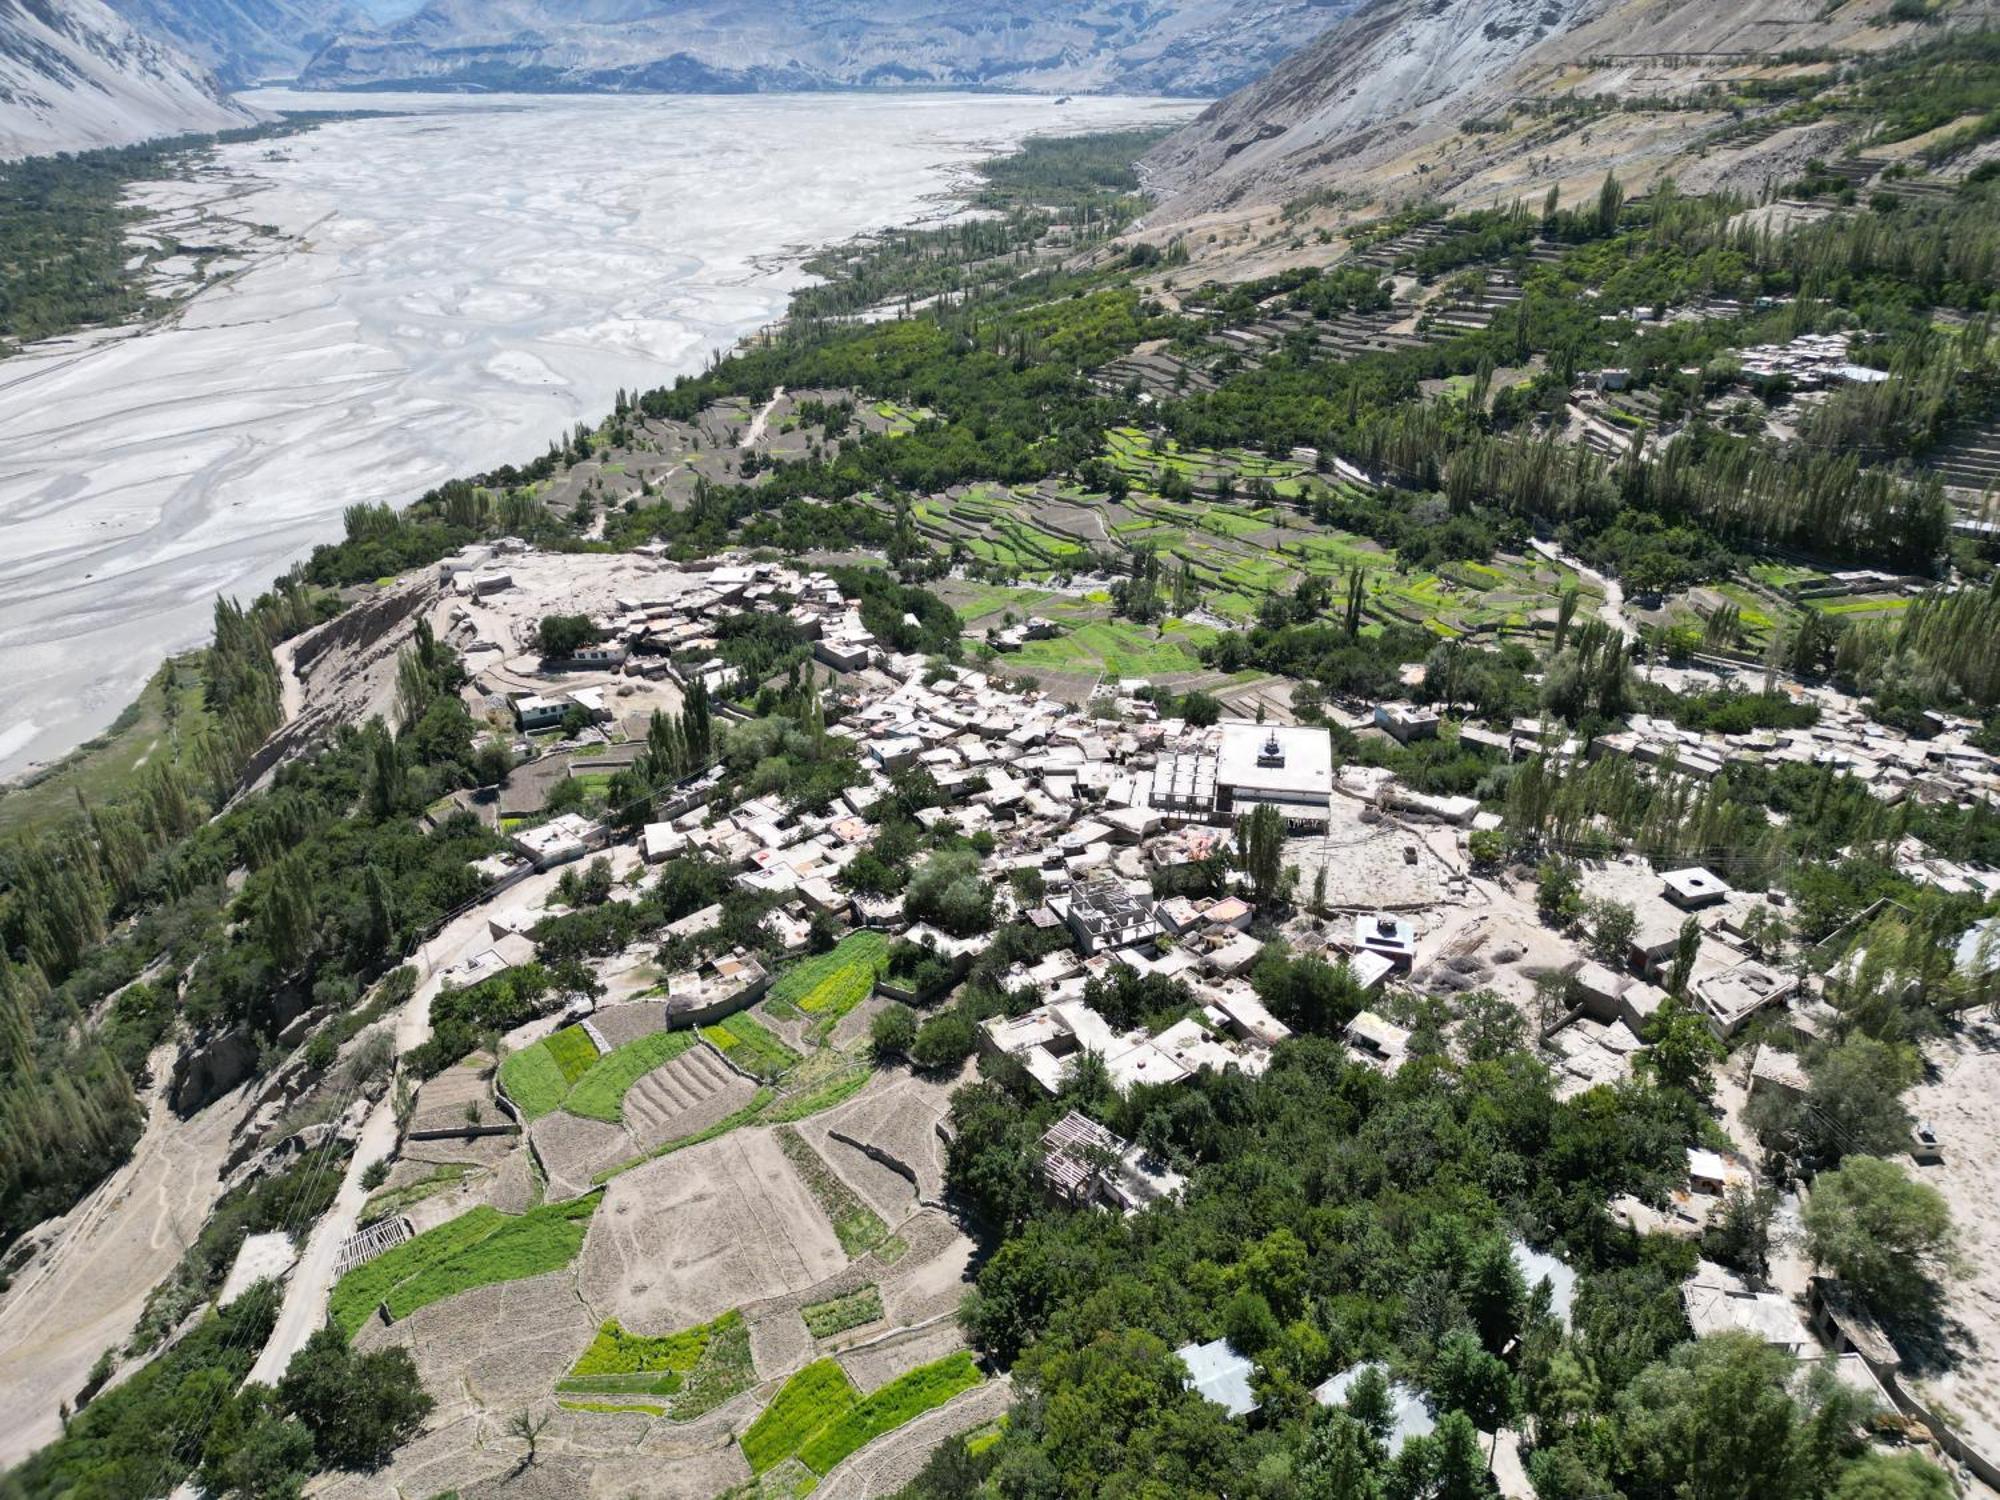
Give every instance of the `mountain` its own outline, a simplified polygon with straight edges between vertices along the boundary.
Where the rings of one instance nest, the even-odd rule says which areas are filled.
[[[98,0],[0,0],[0,159],[100,146],[119,145],[164,135],[225,129],[252,123],[255,115],[228,100],[211,74],[183,52],[145,35]]]
[[[1219,102],[1155,149],[1144,164],[1149,187],[1167,199],[1154,225],[1211,216],[1240,218],[1305,196],[1354,208],[1443,196],[1470,207],[1559,189],[1566,201],[1594,191],[1609,169],[1632,187],[1671,173],[1685,186],[1750,191],[1796,176],[1814,154],[1830,158],[1850,143],[1831,125],[1763,131],[1738,127],[1741,118],[1758,112],[1752,89],[1776,79],[1815,49],[1870,51],[1977,20],[1969,5],[1951,0],[1914,19],[1908,0],[1450,0],[1375,0],[1331,28],[1255,84]]]
[[[498,87],[558,90],[734,91],[869,86],[982,86],[1055,91],[1220,94],[1247,84],[1349,11],[1352,0],[1001,0],[975,8],[951,0],[434,0],[400,25],[341,36],[314,58],[301,80],[313,87]]]
[[[141,30],[174,44],[201,62],[231,86],[244,86],[268,79],[291,79],[319,50],[342,31],[366,24],[366,17],[341,0],[108,0],[112,7]]]

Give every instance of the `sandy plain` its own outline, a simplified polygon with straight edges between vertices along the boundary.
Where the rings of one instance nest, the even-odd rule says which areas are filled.
[[[112,721],[164,656],[204,640],[217,594],[252,596],[315,543],[336,537],[347,504],[407,501],[447,478],[533,457],[577,421],[601,417],[617,392],[668,382],[777,316],[805,276],[802,250],[957,211],[970,164],[1036,132],[1073,132],[1187,118],[1190,101],[945,95],[681,97],[322,96],[263,91],[246,97],[261,108],[396,110],[396,117],[344,120],[295,138],[227,147],[196,182],[149,184],[141,201],[168,218],[183,241],[201,235],[246,261],[148,330],[48,342],[0,364],[0,699],[15,707],[0,731],[0,774],[56,758]]]

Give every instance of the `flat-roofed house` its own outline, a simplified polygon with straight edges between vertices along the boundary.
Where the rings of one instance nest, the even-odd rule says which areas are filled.
[[[1086,955],[1143,942],[1155,936],[1158,930],[1149,898],[1135,896],[1120,882],[1109,877],[1090,880],[1077,886],[1070,897],[1067,922],[1079,946]]]
[[[1264,805],[1274,807],[1292,832],[1323,832],[1331,823],[1332,753],[1330,733],[1325,727],[1260,725],[1246,721],[1224,721],[1216,768],[1216,812],[1233,821]]]
[[[1726,900],[1731,888],[1719,877],[1702,867],[1690,867],[1667,872],[1662,875],[1662,894],[1667,901],[1684,910],[1695,910]]]

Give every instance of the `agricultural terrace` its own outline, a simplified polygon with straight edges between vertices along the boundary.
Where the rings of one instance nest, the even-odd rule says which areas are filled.
[[[599,1053],[592,1039],[578,1026],[569,1026],[506,1057],[500,1069],[500,1082],[507,1095],[528,1121],[559,1109],[572,1086],[598,1061]]]
[[[884,1220],[862,1199],[794,1129],[783,1125],[774,1132],[781,1150],[796,1170],[832,1226],[843,1251],[852,1258],[880,1248],[886,1260],[893,1260],[900,1252],[900,1243],[891,1240]]]
[[[712,1321],[657,1338],[631,1334],[614,1318],[602,1324],[593,1342],[555,1389],[562,1402],[567,1409],[602,1412],[638,1412],[684,1422],[704,1414],[755,1384],[749,1328],[740,1311],[732,1309]]]
[[[1199,652],[1220,625],[1248,624],[1268,595],[1289,591],[1308,576],[1338,581],[1358,567],[1364,578],[1364,632],[1395,623],[1426,629],[1442,638],[1531,631],[1576,574],[1556,561],[1502,546],[1485,561],[1437,556],[1420,566],[1399,559],[1385,495],[1352,476],[1319,473],[1305,463],[1238,450],[1183,449],[1170,438],[1125,427],[1108,432],[1093,490],[1055,480],[1009,488],[988,483],[957,487],[914,503],[910,515],[919,532],[950,551],[973,577],[943,588],[976,639],[1011,615],[1035,614],[1067,629],[1061,639],[1029,642],[1009,659],[1023,671],[1170,678],[1202,672]],[[1067,588],[1066,580],[1107,564],[1117,569],[1144,548],[1160,559],[1164,589],[1182,590],[1182,617],[1150,629],[1114,621],[1109,591]],[[1596,609],[1596,590],[1585,585],[1586,608]]]
[[[786,1460],[797,1458],[811,1474],[822,1478],[859,1448],[979,1384],[982,1378],[971,1356],[962,1350],[908,1372],[863,1398],[839,1364],[830,1358],[817,1361],[795,1374],[740,1440],[753,1472],[761,1475]]]
[[[776,980],[764,1004],[773,1015],[784,1016],[788,1008],[821,1023],[835,1022],[871,995],[890,948],[886,937],[877,931],[865,930],[849,934],[832,950],[794,965]]]
[[[343,1276],[332,1289],[328,1316],[350,1339],[381,1306],[393,1322],[428,1305],[476,1287],[533,1277],[566,1267],[579,1252],[601,1195],[594,1194],[566,1203],[545,1205],[513,1217],[484,1204],[400,1245]]]
[[[662,1031],[631,1041],[601,1056],[575,1083],[562,1102],[562,1108],[570,1114],[611,1124],[622,1123],[625,1095],[645,1076],[682,1055],[697,1042],[692,1031]]]
[[[800,1315],[809,1333],[817,1340],[825,1340],[881,1320],[885,1315],[879,1287],[872,1283],[847,1294],[824,1301],[803,1306]]]
[[[786,1045],[748,1012],[739,1012],[714,1025],[702,1028],[701,1035],[720,1050],[730,1062],[755,1076],[768,1081],[778,1078],[800,1062],[800,1054]]]

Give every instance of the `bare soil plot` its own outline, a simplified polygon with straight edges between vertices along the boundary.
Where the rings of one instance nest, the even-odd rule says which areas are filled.
[[[938,1200],[943,1194],[944,1149],[936,1127],[948,1106],[948,1088],[911,1075],[884,1075],[846,1104],[801,1123],[800,1129],[810,1143],[893,1225],[915,1208],[917,1199]]]
[[[1406,909],[1442,904],[1449,898],[1452,879],[1459,873],[1419,833],[1385,817],[1370,821],[1372,810],[1348,796],[1334,796],[1329,831],[1324,837],[1287,840],[1283,857],[1285,864],[1299,867],[1299,890],[1312,893],[1319,870],[1325,869],[1324,903],[1335,908]]]
[[[427,1306],[390,1326],[371,1320],[354,1338],[357,1349],[403,1346],[412,1352],[425,1386],[438,1401],[436,1421],[447,1422],[472,1407],[505,1411],[545,1397],[596,1335],[597,1323],[577,1298],[572,1267],[540,1277],[482,1287]]]
[[[482,1052],[428,1080],[419,1089],[409,1129],[416,1134],[459,1131],[473,1124],[488,1126],[506,1123],[507,1118],[493,1102],[487,1072],[492,1059]]]
[[[811,1286],[845,1267],[846,1258],[817,1204],[768,1131],[747,1128],[668,1156],[612,1180],[579,1262],[582,1293],[600,1317],[616,1316],[627,1329],[657,1335],[711,1319],[726,1310]]]
[[[877,1272],[889,1321],[904,1327],[956,1310],[973,1284],[975,1245],[949,1216],[928,1208],[899,1227],[898,1235],[910,1248],[894,1265]]]
[[[1912,1091],[1908,1101],[1913,1115],[1934,1125],[1943,1147],[1944,1162],[1926,1167],[1904,1163],[1913,1176],[1944,1193],[1960,1234],[1966,1274],[1946,1282],[1941,1349],[1920,1351],[1905,1347],[1907,1382],[1982,1454],[2000,1454],[2000,1162],[1990,1148],[2000,1133],[2000,1026],[1981,1018],[1931,1056],[1938,1074]]]
[[[662,1002],[640,1003],[600,1005],[590,1017],[591,1023],[610,1047],[614,1049],[663,1029],[665,1018],[665,1006]]]

